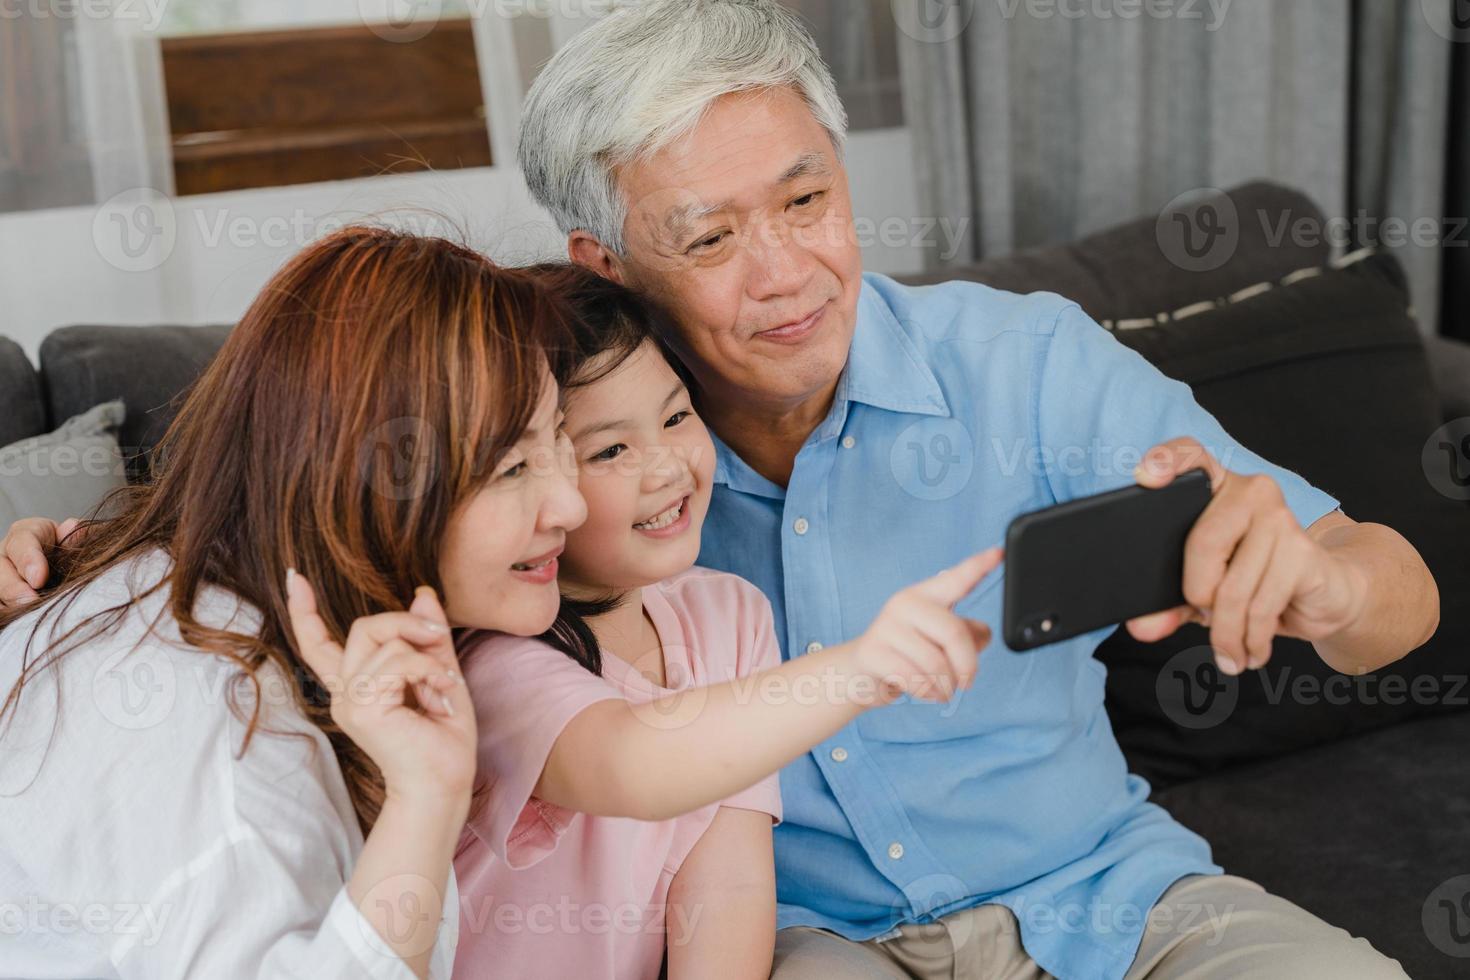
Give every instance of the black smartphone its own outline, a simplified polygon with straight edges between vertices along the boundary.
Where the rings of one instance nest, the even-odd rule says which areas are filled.
[[[1184,546],[1189,532],[1212,498],[1210,479],[1204,470],[1192,470],[1178,476],[1167,486],[1156,490],[1133,486],[1020,515],[1010,523],[1006,539],[1003,637],[1009,649],[1027,650],[1081,635],[1093,630],[1184,604],[1182,585]]]

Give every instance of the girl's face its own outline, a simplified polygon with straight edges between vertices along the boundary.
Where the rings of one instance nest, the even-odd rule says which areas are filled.
[[[577,476],[567,440],[560,430],[559,391],[548,375],[540,405],[520,442],[500,461],[494,475],[474,495],[461,503],[449,520],[441,550],[439,570],[444,589],[445,610],[451,626],[480,628],[525,636],[536,636],[551,627],[559,610],[558,563],[568,532],[583,523],[588,511],[577,489]]]
[[[709,506],[715,449],[703,423],[693,411],[689,392],[652,342],[646,342],[604,379],[569,392],[565,423],[580,470],[580,486],[587,503],[587,521],[568,537],[562,568],[563,592],[580,597],[603,597],[610,591],[628,590],[657,582],[693,567],[700,549],[700,531]]]

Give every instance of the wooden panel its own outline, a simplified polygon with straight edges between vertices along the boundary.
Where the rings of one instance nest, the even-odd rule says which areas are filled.
[[[175,37],[161,42],[174,152],[176,188],[182,194],[349,178],[395,171],[486,166],[492,162],[472,33],[468,19],[443,20],[425,37],[405,44],[386,41],[363,26]]]
[[[484,121],[472,120],[403,125],[386,135],[380,127],[338,127],[328,130],[251,135],[242,139],[174,147],[175,183],[180,194],[205,193],[248,187],[265,187],[434,169],[441,170],[490,165],[491,160]]]

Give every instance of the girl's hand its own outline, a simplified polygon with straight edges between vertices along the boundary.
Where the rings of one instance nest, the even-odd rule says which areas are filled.
[[[305,578],[293,570],[287,574],[288,610],[295,639],[302,658],[332,696],[331,718],[381,769],[388,797],[468,802],[476,767],[476,728],[472,703],[462,682],[448,624],[434,590],[420,587],[408,612],[386,613],[355,620],[344,645],[336,644],[318,612],[314,591]]]
[[[866,632],[850,644],[850,661],[859,674],[876,681],[882,704],[887,704],[906,693],[920,699],[948,701],[957,689],[971,687],[977,668],[977,653],[988,645],[992,632],[986,624],[960,617],[952,607],[972,591],[1002,561],[1003,551],[995,547],[892,596]]]

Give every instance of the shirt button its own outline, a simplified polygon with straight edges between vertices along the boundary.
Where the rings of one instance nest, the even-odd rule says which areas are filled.
[[[846,749],[842,747],[835,747],[830,753],[832,760],[839,763],[846,761],[848,757],[848,753]]]
[[[797,518],[792,527],[797,535],[802,535],[806,534],[809,528],[809,522],[804,518]]]
[[[849,435],[844,437],[841,443],[844,448],[849,449],[854,448],[856,441],[854,437]]]
[[[900,842],[893,842],[888,849],[888,854],[891,859],[898,860],[902,858],[904,853],[904,849]]]
[[[824,649],[824,645],[821,642],[813,641],[805,647],[805,652],[809,654],[813,654]]]

